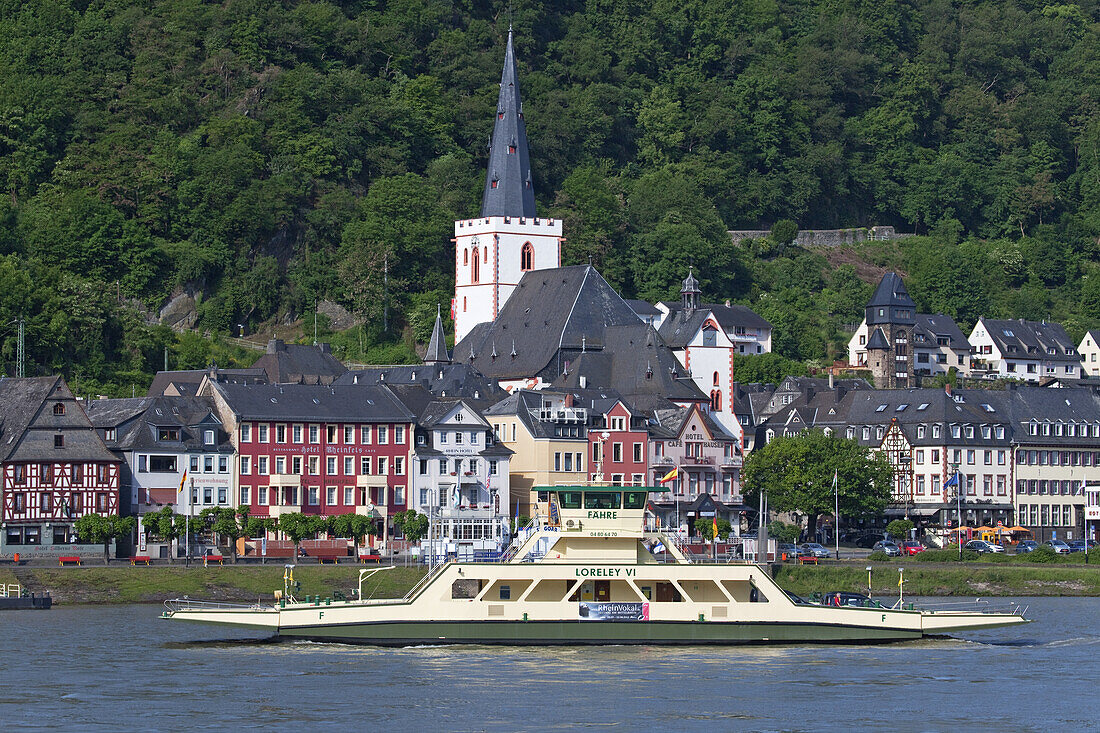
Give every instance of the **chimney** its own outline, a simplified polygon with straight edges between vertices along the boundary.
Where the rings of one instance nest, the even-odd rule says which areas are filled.
[[[281,351],[285,351],[285,343],[282,339],[273,339],[268,342],[266,353],[271,354]]]
[[[952,390],[952,385],[949,381],[945,385],[945,392],[947,396],[951,397],[953,393]]]
[[[581,375],[579,379],[579,384],[582,389],[587,387],[587,380],[586,376]]]
[[[574,401],[572,393],[567,393],[565,396],[565,407],[573,407]]]
[[[828,376],[828,388],[831,390],[835,388],[834,375],[830,369]]]
[[[319,346],[321,353],[327,354],[331,353],[331,347],[329,343],[324,342],[319,344]]]

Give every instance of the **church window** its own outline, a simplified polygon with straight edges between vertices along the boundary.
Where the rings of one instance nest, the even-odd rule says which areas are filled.
[[[487,263],[488,260],[487,255],[487,247],[483,247],[482,256],[482,261],[486,263]]]
[[[465,296],[463,299],[463,312],[466,312],[467,308],[467,299]]]
[[[716,371],[713,374],[712,383],[715,387],[719,385],[719,373],[720,372]]]
[[[720,390],[715,390],[711,392],[711,406],[712,410],[717,412],[722,410],[722,398]]]
[[[471,283],[479,283],[479,259],[475,250],[475,255],[473,259],[472,267],[471,272]]]
[[[530,242],[528,242],[523,245],[521,252],[521,271],[528,271],[532,269],[533,257],[533,248]]]
[[[469,250],[465,248],[463,258],[463,266],[468,265],[469,261]]]

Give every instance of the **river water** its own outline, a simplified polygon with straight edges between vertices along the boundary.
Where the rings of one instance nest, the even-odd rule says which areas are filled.
[[[390,649],[265,639],[265,634],[163,621],[156,606],[72,607],[0,613],[0,723],[4,731],[50,728],[57,730],[222,730],[226,729],[443,731],[615,729],[624,730],[705,730],[1076,731],[1100,729],[1097,658],[1100,648],[1100,598],[1043,598],[1026,600],[1033,625],[882,646],[807,646],[708,648],[609,647],[564,648],[433,647]]]

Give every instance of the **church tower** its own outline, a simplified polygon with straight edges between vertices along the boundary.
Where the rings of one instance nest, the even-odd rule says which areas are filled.
[[[513,44],[513,35],[510,27],[493,130],[489,145],[489,157],[480,217],[455,222],[455,296],[452,304],[456,345],[478,324],[494,320],[526,271],[559,268],[562,233],[561,221],[539,218],[536,213],[528,147]]]

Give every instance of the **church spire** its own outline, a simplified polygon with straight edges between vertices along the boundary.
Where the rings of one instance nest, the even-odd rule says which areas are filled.
[[[529,154],[513,44],[513,34],[510,26],[497,106],[490,146],[488,165],[481,211],[482,217],[503,216],[530,217],[536,216],[534,193],[531,180]]]
[[[445,339],[441,317],[441,313],[439,305],[437,305],[437,316],[432,334],[424,359],[424,364],[450,363],[451,359],[447,352]]]

